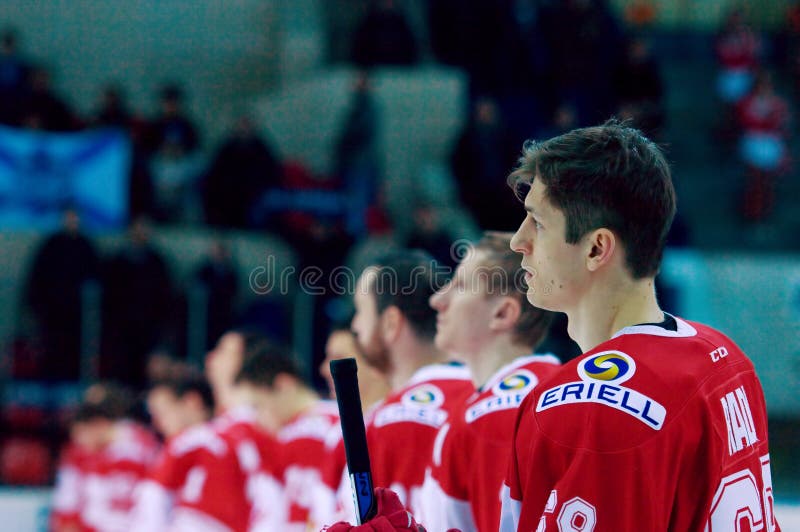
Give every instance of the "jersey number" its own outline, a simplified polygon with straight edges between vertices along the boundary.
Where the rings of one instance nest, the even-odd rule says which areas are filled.
[[[189,503],[195,503],[200,499],[207,475],[206,470],[200,466],[195,466],[188,472],[181,494],[183,500]]]
[[[597,519],[595,507],[586,501],[579,497],[574,497],[563,504],[556,520],[559,532],[592,532],[595,528]],[[557,495],[556,490],[553,490],[548,501],[545,513],[552,513],[556,507]],[[547,517],[543,515],[541,518],[537,528],[537,532],[543,532],[547,526]]]
[[[751,470],[745,469],[723,478],[714,496],[706,529],[707,532],[750,530],[754,532],[763,530],[766,523],[766,532],[773,532],[776,528],[774,516],[774,502],[772,486],[769,454],[760,458],[761,468],[759,472],[762,480],[763,490],[759,492],[757,479]]]

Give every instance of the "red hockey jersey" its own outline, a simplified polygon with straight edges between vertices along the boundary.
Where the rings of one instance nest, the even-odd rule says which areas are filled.
[[[281,480],[283,458],[281,446],[276,439],[259,426],[256,421],[256,413],[253,408],[243,405],[232,409],[215,419],[212,423],[214,429],[226,442],[234,454],[245,483],[244,488],[245,496],[251,508],[249,528],[250,532],[266,532],[281,529],[286,522],[287,517],[283,486]]]
[[[423,367],[416,372],[405,387],[392,393],[372,412],[367,424],[367,435],[374,485],[389,488],[396,492],[405,506],[415,515],[424,515],[424,510],[421,501],[421,490],[437,434],[451,413],[466,401],[475,390],[468,368],[459,365],[437,364]]]
[[[676,331],[654,325],[627,326],[611,339],[572,361],[530,395],[520,409],[504,495],[501,531],[549,531],[618,532],[652,530],[689,531],[780,530],[774,518],[765,401],[752,363],[730,339],[707,326],[676,319]]]
[[[561,364],[554,355],[529,355],[518,359],[500,369],[490,378],[482,389],[475,392],[441,429],[434,446],[431,472],[426,476],[423,492],[424,513],[420,518],[429,530],[445,530],[456,527],[463,532],[496,532],[499,526],[501,505],[500,495],[507,467],[517,410],[522,401],[537,384],[556,372]]]
[[[158,443],[154,435],[142,426],[128,421],[119,421],[115,427],[115,436],[113,442],[100,452],[92,453],[84,451],[73,445],[68,446],[64,453],[59,469],[53,497],[53,507],[51,517],[53,528],[66,528],[70,525],[84,532],[128,531],[130,526],[130,514],[133,504],[135,487],[144,479],[158,452]]]
[[[228,443],[215,429],[211,422],[189,428],[169,440],[156,466],[138,491],[132,530],[136,532],[182,531],[225,532],[243,532],[248,530],[250,518],[250,505],[245,495],[246,477],[239,467],[237,458]]]
[[[310,409],[297,416],[278,431],[277,439],[282,448],[283,466],[282,476],[285,487],[285,493],[287,505],[287,525],[281,530],[304,532],[309,529],[318,531],[324,524],[329,524],[335,509],[335,494],[325,481],[326,471],[326,459],[330,456],[331,450],[328,443],[332,436],[340,432],[338,409],[336,403],[329,401],[319,401]]]

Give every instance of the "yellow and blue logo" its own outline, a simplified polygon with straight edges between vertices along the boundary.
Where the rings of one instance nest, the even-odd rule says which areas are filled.
[[[534,374],[526,370],[518,370],[504,378],[493,387],[493,392],[497,395],[504,395],[522,392],[533,387],[537,383],[537,379]]]
[[[621,383],[631,378],[635,372],[635,361],[628,355],[618,351],[606,351],[591,356],[580,362],[578,366],[578,372],[583,380],[602,381],[612,383]]]
[[[431,407],[439,407],[443,402],[443,395],[441,391],[438,387],[427,384],[416,387],[405,393],[401,401],[405,404],[414,406]]]

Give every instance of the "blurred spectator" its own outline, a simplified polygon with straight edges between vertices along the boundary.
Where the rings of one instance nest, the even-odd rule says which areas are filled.
[[[197,130],[183,108],[184,98],[182,90],[175,86],[168,86],[162,89],[160,96],[161,114],[151,123],[151,130],[148,143],[152,152],[149,168],[153,185],[154,215],[157,220],[174,222],[197,221],[200,217],[200,202],[198,185],[204,168],[204,162],[198,149],[199,143]]]
[[[50,518],[50,529],[55,532],[98,531],[115,531],[128,529],[135,488],[145,476],[148,469],[154,462],[158,447],[155,436],[143,427],[126,419],[124,409],[119,408],[126,403],[118,394],[126,395],[122,390],[112,387],[95,387],[95,392],[103,392],[96,398],[87,397],[76,413],[70,428],[70,441],[62,453],[53,498],[53,508]]]
[[[103,126],[118,127],[126,130],[131,126],[133,117],[127,107],[120,87],[113,85],[109,85],[102,90],[101,98],[98,106],[94,113],[91,121],[94,125]]]
[[[252,120],[245,115],[237,120],[235,128],[230,137],[224,141],[214,157],[205,179],[204,200],[206,221],[211,225],[244,228],[250,224],[254,204],[266,190],[279,186],[281,167],[273,149],[258,133]]]
[[[0,124],[18,124],[21,99],[26,90],[29,74],[31,68],[27,61],[21,57],[17,49],[17,37],[14,31],[9,29],[4,31],[0,38]]]
[[[341,182],[333,177],[314,174],[303,163],[296,161],[287,161],[284,165],[282,175],[282,185],[279,189],[271,191],[262,199],[260,210],[260,216],[267,219],[267,224],[279,233],[296,251],[302,267],[315,266],[327,271],[340,264],[351,243],[345,230],[343,218],[346,208],[346,197],[342,190]]]
[[[787,143],[790,110],[787,100],[776,93],[771,76],[763,71],[756,79],[752,92],[739,103],[738,115],[742,133],[740,144],[740,154],[748,169],[748,180],[745,187],[744,211],[745,217],[751,220],[762,220],[770,214],[774,203],[774,189],[776,176],[787,168],[789,155]]]
[[[496,230],[514,230],[519,224],[518,214],[514,208],[518,206],[516,198],[504,185],[508,169],[512,167],[517,154],[518,144],[512,140],[496,103],[492,99],[484,98],[476,101],[469,122],[461,133],[451,157],[451,167],[459,188],[462,200],[475,217],[480,228]]]
[[[663,94],[664,90],[659,65],[650,52],[649,44],[643,37],[633,37],[628,41],[624,58],[614,73],[614,91],[617,98],[617,116],[622,119],[630,119],[634,126],[642,130],[651,138],[659,138],[664,121]]]
[[[560,135],[578,127],[578,118],[576,108],[569,101],[565,101],[558,104],[555,108],[551,122],[548,126],[537,132],[536,138],[541,139],[547,139]]]
[[[81,327],[84,308],[83,301],[83,290],[88,282],[97,278],[99,273],[98,257],[91,241],[81,233],[79,213],[73,209],[68,209],[64,212],[61,230],[45,239],[34,255],[27,284],[27,299],[37,321],[44,349],[44,364],[47,378],[72,380],[80,377]]]
[[[96,108],[90,118],[90,124],[96,127],[115,127],[125,130],[130,136],[133,148],[129,186],[129,213],[132,218],[142,215],[154,216],[154,195],[152,179],[148,159],[147,132],[147,124],[145,120],[131,111],[127,103],[122,88],[114,84],[110,84],[103,88]]]
[[[753,84],[755,72],[759,65],[759,56],[761,49],[761,39],[745,21],[743,9],[733,9],[725,19],[724,24],[716,39],[716,52],[720,67],[720,71],[717,82],[717,91],[722,101],[728,104],[735,104],[748,94]]]
[[[164,260],[151,243],[151,228],[148,219],[138,218],[131,224],[127,240],[120,251],[109,260],[105,268],[103,303],[103,327],[101,373],[108,378],[114,378],[134,386],[143,386],[145,379],[146,354],[151,351],[161,337],[167,324],[172,302],[170,278]]]
[[[21,126],[31,129],[39,129],[49,131],[66,131],[74,129],[77,124],[74,116],[69,108],[57,94],[52,90],[50,74],[44,67],[36,67],[30,71],[28,89],[24,92],[20,104]]]
[[[223,333],[232,327],[235,315],[235,306],[238,287],[237,269],[228,246],[221,240],[215,239],[211,244],[207,255],[196,271],[195,278],[206,297],[207,320],[206,325],[206,348],[210,348]]]
[[[184,101],[183,91],[179,87],[170,85],[165,87],[161,91],[159,100],[160,106],[160,115],[151,123],[150,144],[152,151],[164,151],[177,156],[191,152],[198,148],[199,141],[197,132],[193,123],[186,115],[183,107]]]
[[[380,117],[374,98],[368,74],[362,71],[357,73],[351,91],[351,98],[349,110],[338,133],[335,146],[334,161],[336,174],[342,181],[347,200],[345,215],[346,231],[358,240],[366,235],[368,210],[376,202],[381,184],[380,155],[378,151],[378,134]]]
[[[351,56],[355,64],[364,67],[370,67],[380,65],[408,65],[418,62],[418,47],[415,37],[405,16],[395,0],[373,0],[370,9],[355,31]]]
[[[562,101],[567,100],[575,107],[579,125],[583,126],[604,120],[613,109],[611,74],[623,54],[622,34],[617,22],[604,0],[566,0],[551,4],[542,10],[539,25],[545,34],[545,42],[551,54],[553,89]]]

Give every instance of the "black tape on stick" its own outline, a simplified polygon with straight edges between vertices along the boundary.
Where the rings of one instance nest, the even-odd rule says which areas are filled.
[[[370,520],[375,514],[377,510],[373,487],[370,462],[357,377],[357,365],[354,357],[330,361],[330,367],[335,389],[339,411],[347,462],[356,511],[357,524],[361,524]]]

